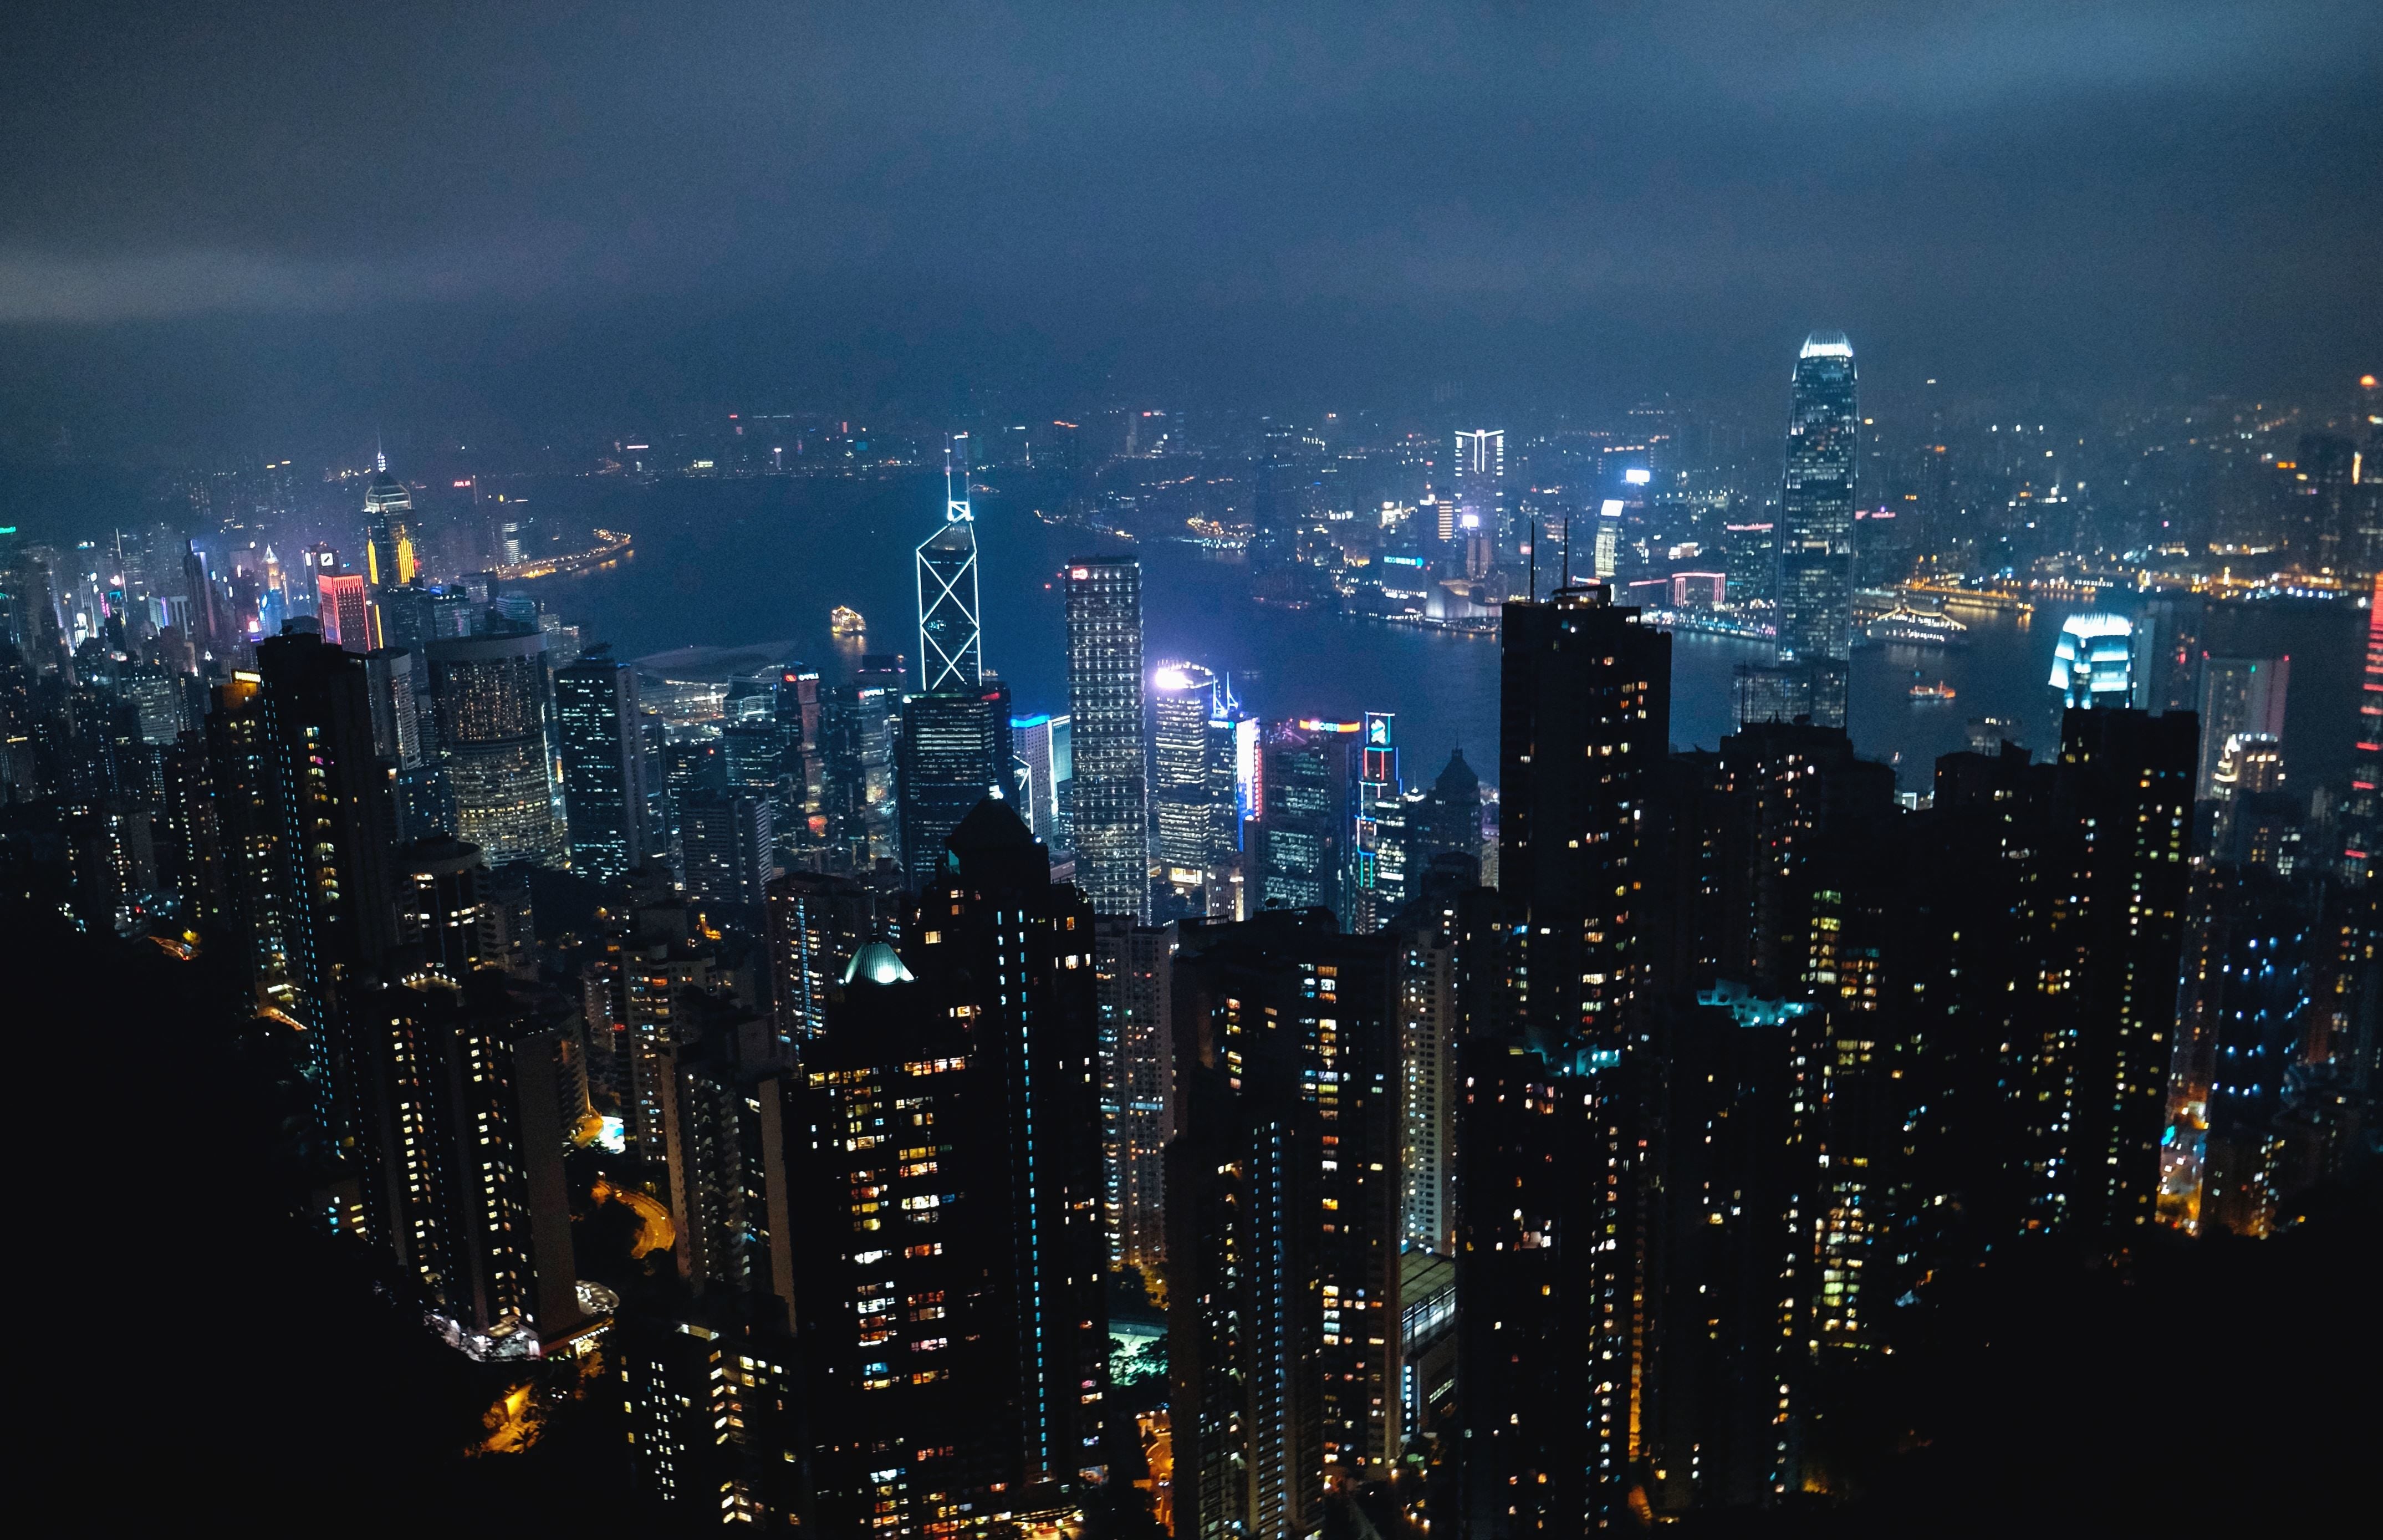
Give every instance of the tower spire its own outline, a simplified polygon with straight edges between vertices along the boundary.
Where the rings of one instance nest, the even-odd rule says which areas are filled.
[[[377,429],[376,436],[376,468],[377,473],[387,474],[387,462],[380,433]]]

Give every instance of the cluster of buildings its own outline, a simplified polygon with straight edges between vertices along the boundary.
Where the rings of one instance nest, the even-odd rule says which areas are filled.
[[[426,583],[408,555],[402,492],[373,483],[368,570],[316,575],[317,609],[154,680],[124,647],[69,647],[10,551],[10,652],[0,660],[12,842],[63,868],[84,921],[238,953],[260,1025],[297,1060],[311,1101],[294,1158],[310,1222],[371,1250],[457,1349],[487,1360],[603,1353],[634,1485],[688,1518],[890,1536],[1056,1532],[1135,1487],[1179,1536],[1309,1536],[1357,1497],[1441,1534],[1574,1534],[1830,1490],[1844,1478],[1816,1432],[1913,1333],[1944,1282],[2017,1245],[2123,1254],[2160,1226],[2262,1235],[2289,1223],[2295,1196],[2375,1155],[2383,629],[2371,631],[2353,775],[2313,802],[2285,782],[2286,658],[2226,656],[2199,598],[2070,622],[2054,671],[2059,737],[2044,757],[1999,739],[1941,758],[1922,796],[1855,753],[1843,723],[1856,585],[1854,361],[1842,338],[1816,335],[1797,363],[1785,488],[1770,542],[1776,659],[1741,673],[1738,728],[1711,750],[1673,749],[1672,636],[1597,562],[1500,598],[1497,826],[1463,757],[1411,787],[1391,716],[1259,722],[1209,669],[1145,658],[1137,562],[1088,557],[1065,568],[1068,711],[1023,717],[986,659],[965,462],[949,471],[944,521],[918,548],[917,659],[870,656],[841,679],[790,661],[729,685],[716,736],[656,733],[636,671],[517,602]],[[1499,435],[1465,436],[1445,536],[1488,582],[1513,532]],[[1128,1420],[1114,1399],[1110,1308],[1126,1272],[1166,1317],[1166,1397]],[[624,1289],[585,1276],[573,1217],[617,1201],[639,1215],[638,1250],[669,1287]],[[1298,542],[1260,474],[1253,561]],[[560,872],[593,915],[554,923]]]

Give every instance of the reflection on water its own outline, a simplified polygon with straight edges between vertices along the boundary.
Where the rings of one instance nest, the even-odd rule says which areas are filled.
[[[691,646],[739,646],[783,636],[824,671],[846,673],[864,652],[917,655],[912,548],[933,530],[944,502],[941,477],[920,475],[879,481],[667,481],[646,487],[586,477],[540,487],[549,513],[634,532],[635,558],[611,569],[535,584],[540,599],[630,659]],[[1197,660],[1231,674],[1241,698],[1268,719],[1309,715],[1349,721],[1364,710],[1396,711],[1408,779],[1429,778],[1456,745],[1488,781],[1495,778],[1499,657],[1496,643],[1260,604],[1247,598],[1244,569],[1177,542],[1134,544],[1043,522],[1023,498],[978,495],[985,662],[1009,681],[1020,713],[1065,708],[1064,636],[1057,573],[1070,557],[1130,548],[1143,560],[1148,658]],[[1990,715],[2017,719],[2031,746],[2049,746],[2051,649],[2067,610],[2045,607],[2032,618],[1967,613],[1971,647],[1955,653],[1890,645],[1857,652],[1851,672],[1851,729],[1860,752],[1883,759],[1898,754],[1905,789],[1925,789],[1937,755],[1964,747],[1969,719]],[[1673,736],[1677,745],[1712,746],[1728,730],[1732,668],[1766,655],[1762,645],[1685,633],[1674,637]],[[832,637],[829,612],[840,605],[859,610],[870,623],[866,639]],[[1957,691],[1950,704],[1915,705],[1908,695],[1915,671]]]

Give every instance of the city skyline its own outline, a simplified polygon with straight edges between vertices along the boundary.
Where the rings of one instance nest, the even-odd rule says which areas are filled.
[[[2369,298],[2383,22],[2341,0],[1806,12],[1766,4],[1538,12],[1404,5],[1210,11],[790,7],[193,12],[111,0],[35,20],[0,76],[0,919],[40,1216],[19,1237],[35,1419],[28,1469],[114,1524],[652,1536],[735,1528],[904,1540],[1496,1540],[1592,1533],[2129,1534],[2173,1524],[2184,1450],[2194,1522],[2222,1534],[2338,1529],[2376,1442],[2358,1350],[2383,1178],[2383,337]],[[92,1342],[131,1356],[164,1318],[173,1345],[149,1374],[92,1374]]]

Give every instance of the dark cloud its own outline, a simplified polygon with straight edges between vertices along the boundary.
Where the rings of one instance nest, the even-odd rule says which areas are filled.
[[[1149,376],[1229,382],[1243,370],[1380,393],[1414,372],[1560,374],[1566,351],[1625,369],[1702,358],[1720,370],[1820,315],[1843,320],[1889,351],[2014,378],[2056,368],[2232,367],[2281,385],[2338,372],[2376,346],[2377,167],[2383,154],[2383,9],[2369,3],[2168,4],[1150,6],[73,6],[20,18],[0,84],[0,323],[19,335],[14,399],[37,395],[78,339],[95,346],[76,377],[104,398],[103,355],[149,359],[203,333],[244,389],[265,362],[335,374],[352,397],[376,389],[371,367],[327,355],[362,343],[429,361],[377,388],[435,394],[437,372],[542,366],[549,393],[599,359],[717,394],[834,379],[870,340],[961,355],[1019,345],[1048,363],[1127,360]],[[740,354],[763,339],[779,368],[759,379]]]

